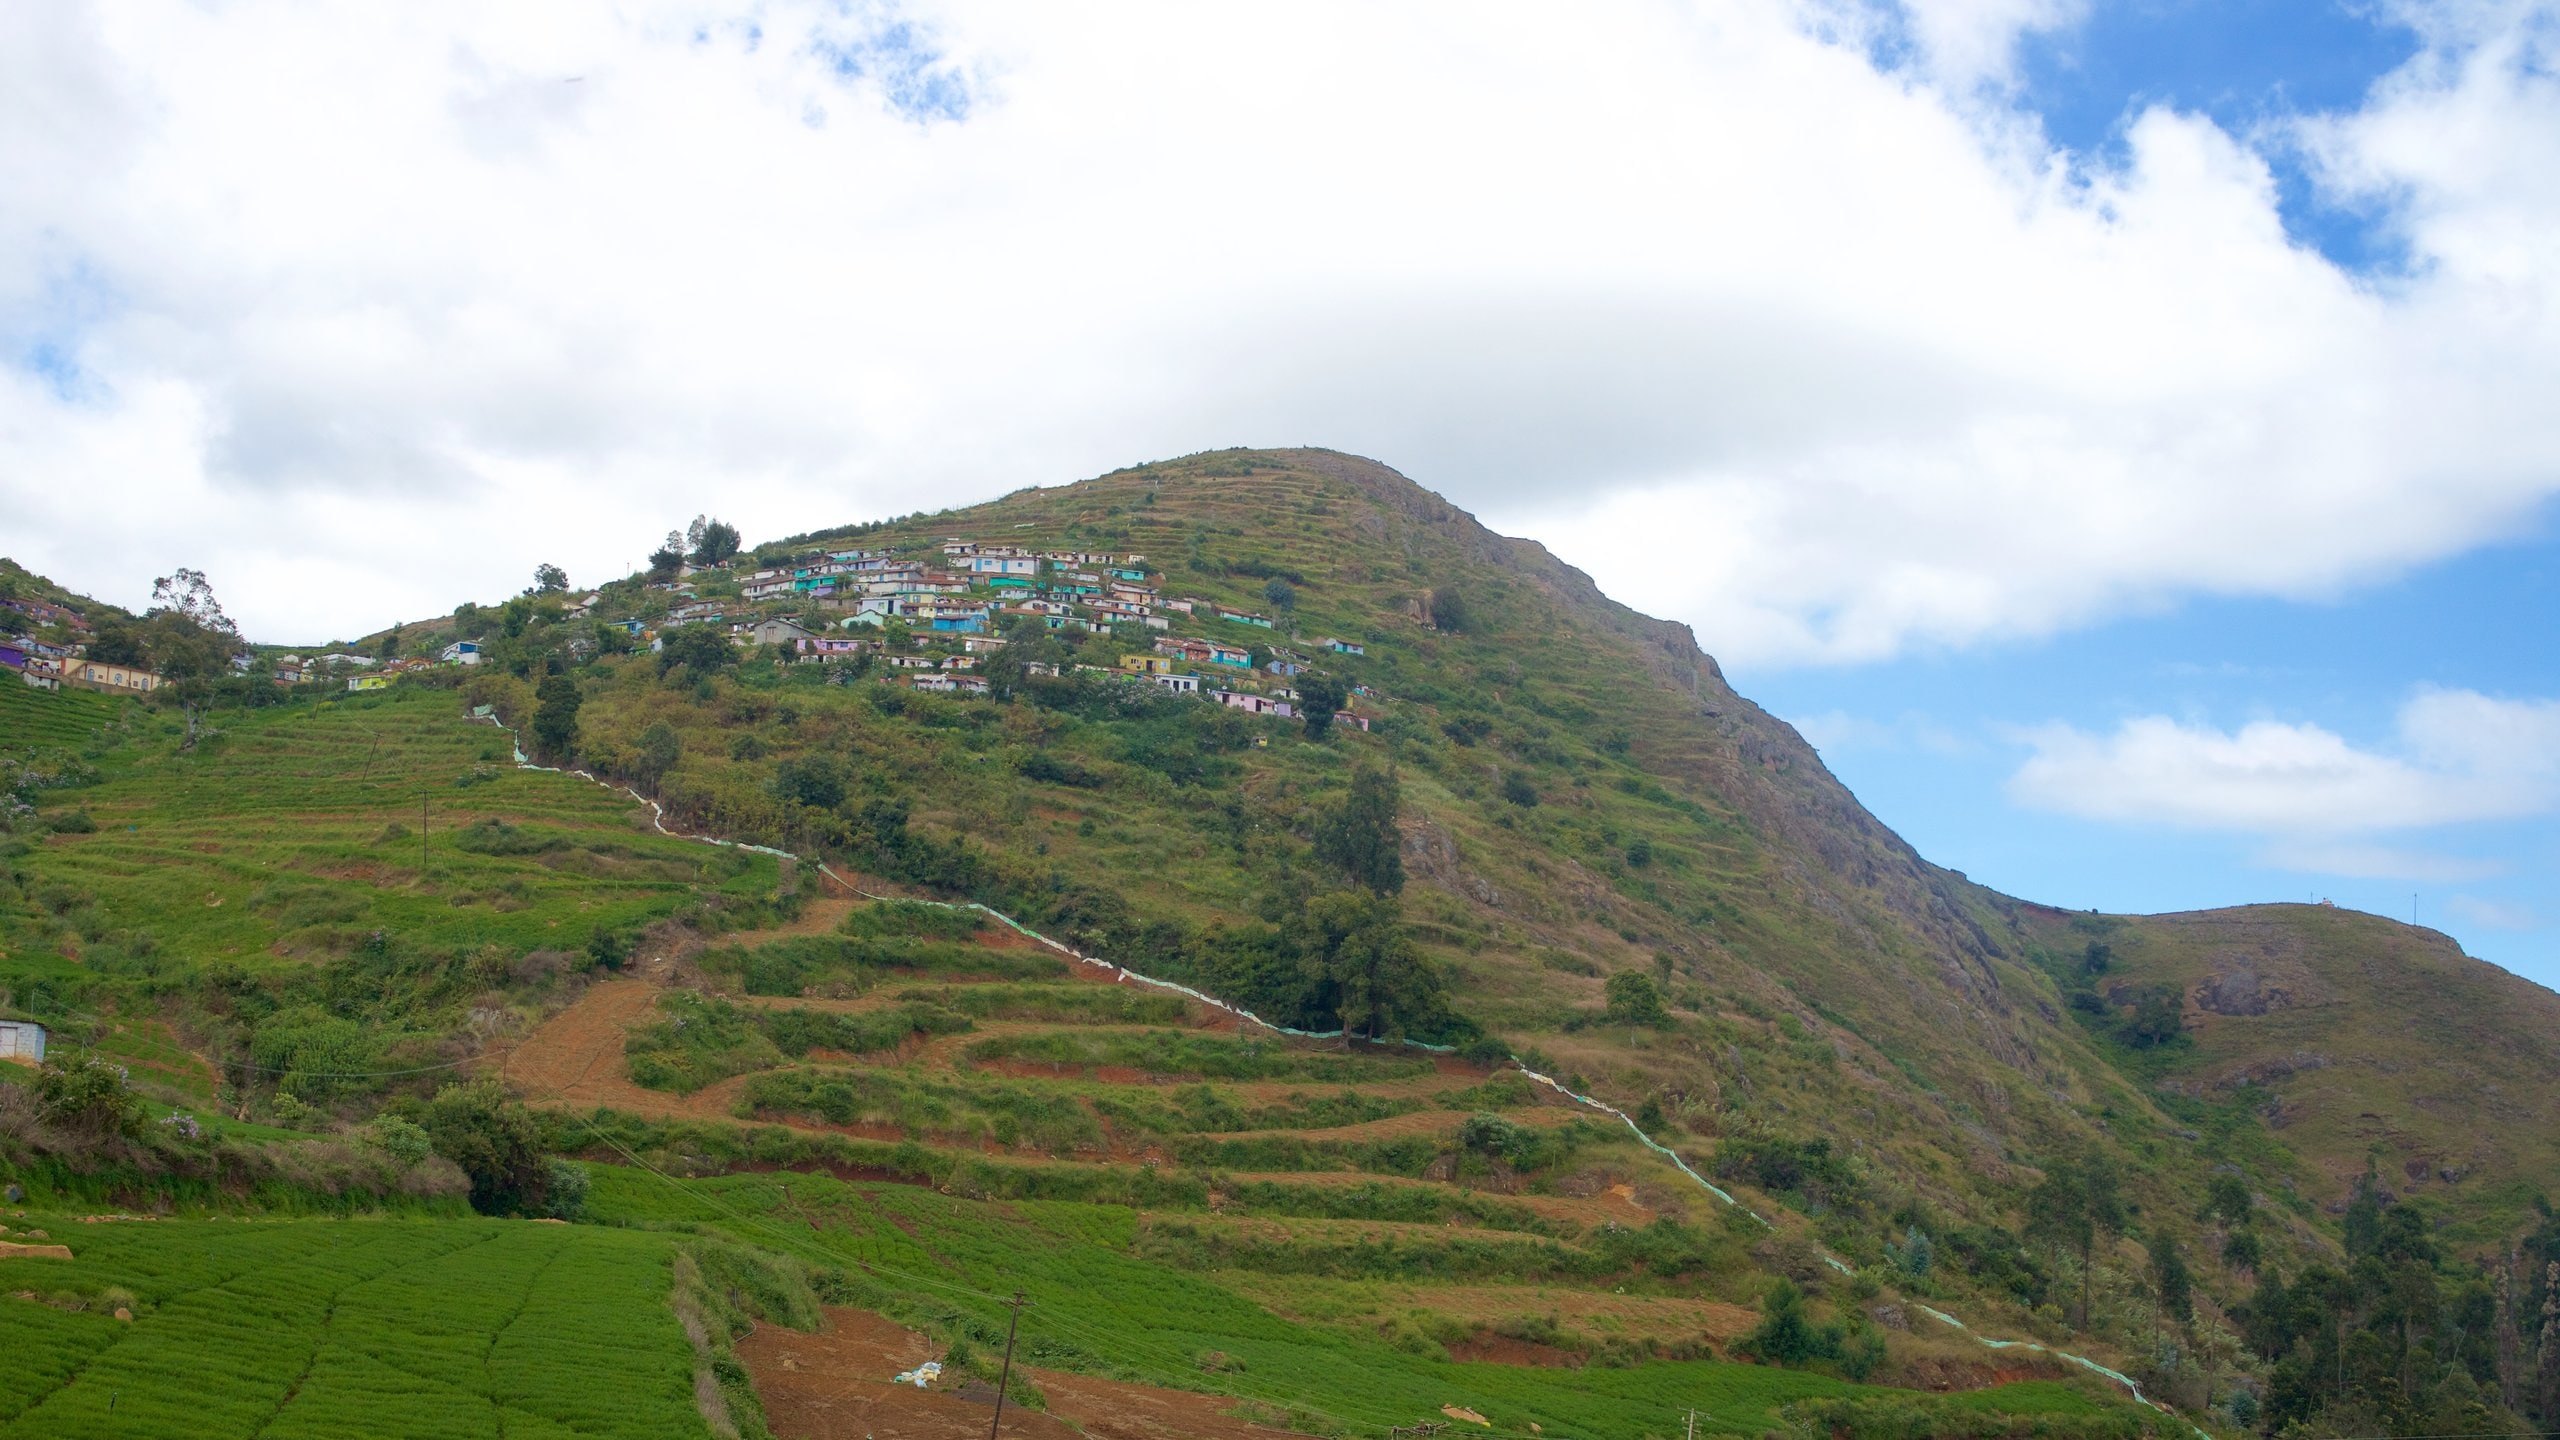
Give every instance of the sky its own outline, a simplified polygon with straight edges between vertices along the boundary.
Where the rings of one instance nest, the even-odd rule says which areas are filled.
[[[1743,691],[1799,725],[1867,803],[1931,857],[2017,895],[2118,911],[2319,897],[2440,928],[2482,958],[2560,985],[2560,244],[2560,5],[2519,0],[1630,0],[1573,12],[1523,4],[578,3],[360,7],[111,0],[0,9],[0,553],[101,598],[139,607],[155,575],[197,566],[256,638],[312,643],[514,592],[546,561],[585,581],[627,571],[667,529],[707,510],[758,537],[969,501],[1209,447],[1316,444],[1373,456],[1590,571],[1614,596],[1691,624]]]

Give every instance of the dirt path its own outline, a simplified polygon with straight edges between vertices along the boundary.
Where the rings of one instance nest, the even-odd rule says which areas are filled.
[[[938,1353],[930,1339],[868,1311],[838,1307],[827,1309],[827,1330],[813,1335],[762,1325],[736,1347],[765,1407],[769,1426],[786,1440],[970,1440],[987,1433],[993,1390],[981,1381],[951,1393],[891,1384],[889,1379]],[[1293,1433],[1251,1424],[1223,1411],[1235,1401],[1219,1397],[1023,1367],[1046,1396],[1048,1413],[1006,1407],[1001,1434],[1031,1440],[1074,1440],[1078,1433],[1101,1440],[1281,1440]]]

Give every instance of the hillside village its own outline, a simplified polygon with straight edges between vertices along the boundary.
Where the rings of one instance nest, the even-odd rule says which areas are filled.
[[[386,688],[405,674],[479,665],[535,619],[571,626],[570,659],[641,648],[657,654],[683,634],[717,635],[736,648],[788,663],[843,667],[840,679],[873,678],[922,692],[984,694],[987,668],[1010,647],[1051,635],[1066,643],[1015,663],[1019,674],[1057,676],[1067,670],[1147,685],[1258,716],[1370,727],[1363,685],[1300,687],[1321,665],[1367,654],[1366,640],[1301,634],[1288,613],[1295,596],[1283,579],[1265,588],[1277,617],[1191,596],[1169,596],[1143,554],[1031,549],[954,535],[933,546],[857,548],[743,556],[666,549],[646,577],[573,593],[556,567],[542,566],[536,586],[502,607],[460,606],[448,626],[394,627],[363,647],[334,644],[309,651],[244,645],[231,661],[235,676],[261,676],[278,686],[333,685],[355,693]],[[35,599],[2,600],[17,632],[0,640],[0,662],[31,687],[145,696],[169,681],[137,655],[98,645],[98,628],[71,606]]]

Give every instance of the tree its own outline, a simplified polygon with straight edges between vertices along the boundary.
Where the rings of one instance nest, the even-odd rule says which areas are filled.
[[[1346,697],[1346,688],[1340,679],[1307,672],[1297,677],[1298,708],[1308,739],[1320,741],[1324,739],[1335,716],[1341,708]]]
[[[1524,772],[1514,769],[1505,774],[1501,788],[1502,797],[1511,804],[1525,808],[1535,808],[1540,802],[1540,796]]]
[[[2155,1294],[2160,1312],[2183,1326],[2193,1319],[2192,1277],[2174,1241],[2164,1231],[2154,1228],[2147,1247]]]
[[[1405,933],[1395,900],[1357,890],[1313,896],[1299,908],[1289,933],[1310,995],[1310,1009],[1333,1017],[1346,1033],[1373,1039],[1392,1038],[1439,1020],[1445,1011],[1443,977]]]
[[[191,750],[200,736],[200,711],[215,681],[230,674],[232,657],[246,647],[237,628],[222,609],[204,573],[182,567],[172,574],[155,580],[151,607],[142,621],[150,664],[159,672],[186,715],[186,733],[182,748]]]
[[[776,798],[817,809],[833,809],[842,804],[845,794],[843,775],[834,762],[821,754],[791,758],[777,766],[771,785]]]
[[[2548,1429],[2560,1415],[2560,1261],[2547,1264],[2545,1275],[2545,1298],[2541,1313],[2535,1393],[2538,1417]]]
[[[736,662],[735,648],[720,630],[708,624],[682,625],[662,638],[658,662],[661,677],[678,665],[685,666],[689,675],[700,679]]]
[[[578,713],[583,699],[575,680],[564,673],[547,676],[537,688],[538,706],[530,726],[536,743],[545,753],[555,757],[565,758],[574,753],[578,734]]]
[[[2499,1272],[2495,1295],[2494,1325],[2495,1367],[2502,1403],[2511,1410],[2517,1407],[2523,1364],[2523,1348],[2515,1291],[2520,1259],[2517,1245],[2512,1241]]]
[[[722,563],[737,553],[741,547],[740,531],[722,521],[698,515],[688,528],[685,537],[692,562],[698,565],[714,565]]]
[[[672,576],[684,562],[688,548],[684,533],[671,530],[657,549],[648,556],[651,575],[660,577]]]
[[[1264,591],[1265,599],[1277,610],[1283,612],[1293,611],[1296,603],[1296,592],[1285,580],[1274,578],[1267,582]]]
[[[534,572],[535,590],[540,593],[564,593],[568,587],[568,578],[564,570],[554,564],[542,563],[537,566]]]
[[[1628,970],[1610,976],[1605,985],[1606,1003],[1605,1018],[1613,1023],[1646,1025],[1661,1024],[1669,1018],[1661,993],[1651,978],[1640,971]]]
[[[2228,1173],[2214,1175],[2208,1185],[2207,1201],[2202,1212],[2202,1218],[2219,1218],[2232,1227],[2244,1226],[2250,1222],[2254,1209],[2254,1200],[2248,1185],[2240,1175]]]
[[[1771,1364],[1796,1367],[1814,1360],[1836,1357],[1840,1350],[1840,1334],[1830,1327],[1817,1327],[1805,1311],[1803,1293],[1792,1282],[1782,1279],[1763,1297],[1761,1322],[1735,1345],[1736,1350]]]
[[[2089,1321],[2095,1243],[2100,1234],[2119,1234],[2126,1218],[2117,1175],[2105,1158],[2093,1150],[2079,1159],[2054,1162],[2027,1201],[2027,1233],[2079,1258],[2082,1283],[2079,1328],[2086,1331]]]
[[[470,1179],[470,1204],[483,1215],[544,1214],[552,1176],[541,1147],[538,1126],[523,1106],[508,1099],[495,1081],[483,1080],[445,1086],[418,1117],[436,1152],[460,1167]]]
[[[1434,628],[1446,633],[1465,633],[1470,627],[1471,615],[1462,593],[1453,586],[1438,586],[1429,593],[1428,605],[1431,623]]]
[[[1353,882],[1381,895],[1399,894],[1406,880],[1400,856],[1401,836],[1396,824],[1400,801],[1397,780],[1391,772],[1365,763],[1355,772],[1348,797],[1318,820],[1314,846],[1318,858],[1338,868]]]
[[[642,731],[632,765],[633,776],[644,783],[653,785],[667,773],[682,755],[681,735],[670,725],[662,720],[653,723]]]

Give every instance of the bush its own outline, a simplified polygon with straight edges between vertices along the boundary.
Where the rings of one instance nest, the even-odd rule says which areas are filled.
[[[37,1074],[35,1086],[40,1120],[55,1129],[85,1138],[132,1137],[140,1134],[144,1111],[140,1097],[130,1089],[126,1070],[87,1054],[72,1054],[46,1061]]]
[[[508,1099],[495,1081],[483,1080],[446,1086],[424,1108],[418,1119],[436,1153],[458,1165],[470,1180],[470,1204],[480,1213],[492,1215],[547,1214],[550,1187],[556,1177],[547,1166],[536,1121],[524,1107]]]
[[[404,1165],[413,1167],[422,1162],[433,1152],[433,1145],[427,1132],[419,1125],[397,1115],[386,1114],[376,1118],[366,1129],[366,1139]]]
[[[581,1218],[590,1186],[590,1175],[586,1165],[556,1158],[546,1162],[543,1213],[549,1218],[571,1221]]]
[[[1803,1293],[1792,1282],[1782,1279],[1762,1298],[1762,1318],[1755,1328],[1735,1344],[1735,1351],[1769,1364],[1794,1367],[1819,1360],[1840,1358],[1843,1338],[1837,1327],[1816,1325],[1805,1310]]]
[[[1654,1025],[1666,1022],[1669,1016],[1660,992],[1651,977],[1637,971],[1626,971],[1611,976],[1606,983],[1606,1018],[1613,1023]]]

